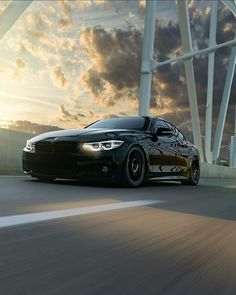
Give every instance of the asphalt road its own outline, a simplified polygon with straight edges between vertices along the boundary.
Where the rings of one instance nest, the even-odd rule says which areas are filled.
[[[32,295],[64,294],[69,295],[78,294],[115,295],[132,294],[136,295],[179,294],[236,294],[236,180],[201,180],[200,185],[196,187],[184,186],[172,182],[166,183],[162,182],[154,183],[135,189],[116,188],[94,185],[88,186],[69,181],[57,181],[53,183],[41,183],[26,177],[7,177],[1,176],[0,184],[0,295]],[[65,218],[51,219],[52,211],[79,208],[79,213],[85,206],[89,212]],[[115,207],[122,202],[147,201],[158,202],[140,206],[105,211],[103,206],[108,204]],[[20,224],[24,216],[36,216],[38,212],[46,213],[48,220],[31,222],[26,218],[26,224]],[[19,224],[12,226],[5,226],[3,222],[7,215],[11,221],[14,215],[19,215]],[[101,208],[95,213],[91,213],[89,208]]]

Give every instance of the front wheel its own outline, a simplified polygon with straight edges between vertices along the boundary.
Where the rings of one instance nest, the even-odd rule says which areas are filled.
[[[182,184],[193,185],[197,185],[199,181],[200,177],[200,166],[199,161],[198,159],[194,159],[191,164],[189,172],[189,176],[188,179],[181,181]]]
[[[143,182],[145,177],[145,157],[143,152],[142,149],[137,146],[132,148],[131,148],[128,153],[125,163],[124,170],[124,181],[127,186],[132,187],[136,187],[140,186]]]

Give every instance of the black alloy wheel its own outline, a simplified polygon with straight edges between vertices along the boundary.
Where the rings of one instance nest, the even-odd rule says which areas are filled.
[[[190,167],[189,174],[189,178],[186,180],[180,181],[183,183],[181,184],[197,185],[199,181],[200,177],[200,167],[199,160],[195,158],[192,162]]]
[[[136,187],[141,185],[144,180],[145,176],[145,158],[142,149],[137,146],[133,147],[133,149],[132,147],[128,153],[125,165],[125,174],[124,176],[125,184],[129,186],[130,187]]]

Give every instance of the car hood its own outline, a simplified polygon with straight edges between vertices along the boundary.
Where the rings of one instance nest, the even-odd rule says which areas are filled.
[[[143,133],[143,131],[132,130],[124,129],[100,129],[86,128],[84,129],[64,130],[60,131],[56,131],[45,133],[44,133],[33,138],[32,137],[32,141],[37,142],[37,141],[55,139],[55,137],[58,141],[62,140],[62,141],[66,140],[75,141],[82,141],[82,142],[90,140],[92,141],[103,140],[107,140],[111,139],[116,138],[123,135],[133,135]]]

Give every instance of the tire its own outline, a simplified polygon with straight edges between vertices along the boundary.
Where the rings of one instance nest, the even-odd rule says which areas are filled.
[[[199,160],[196,158],[194,158],[191,164],[189,171],[189,175],[188,179],[181,181],[182,184],[191,185],[197,185],[199,181],[200,177],[200,167]]]
[[[145,178],[146,171],[145,166],[145,157],[143,152],[142,149],[137,146],[131,148],[128,153],[126,159],[124,167],[124,174],[123,181],[124,179],[124,184],[129,187],[136,187],[140,186],[143,182]]]

